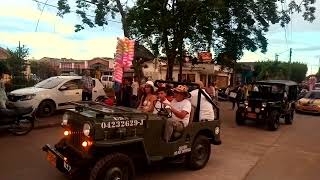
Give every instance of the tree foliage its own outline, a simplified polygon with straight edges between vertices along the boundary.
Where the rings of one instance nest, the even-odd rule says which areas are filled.
[[[289,65],[287,62],[273,61],[263,61],[261,62],[257,62],[254,69],[255,69],[255,73],[257,76],[257,80],[274,79],[287,79],[289,71]],[[291,73],[289,79],[294,81],[299,82],[303,81],[306,77],[306,72],[307,74],[308,69],[307,65],[302,63],[294,62],[295,63],[291,63],[291,68],[293,73]]]
[[[315,10],[314,4],[316,0],[302,0],[298,3],[293,0],[288,4],[288,9],[281,8],[285,0],[201,0],[137,0],[133,8],[124,7],[119,0],[75,0],[77,6],[75,12],[81,16],[82,23],[76,25],[76,31],[84,29],[86,25],[90,27],[101,26],[108,24],[108,17],[114,18],[119,11],[122,18],[122,23],[125,37],[126,35],[146,43],[156,52],[162,51],[168,57],[168,78],[172,77],[172,69],[177,57],[181,59],[184,49],[190,52],[205,51],[214,49],[218,63],[225,66],[233,67],[236,60],[242,56],[244,50],[255,51],[260,49],[263,53],[267,51],[267,47],[268,43],[265,34],[269,29],[270,25],[279,23],[282,27],[290,22],[290,13],[301,13],[305,20],[312,22],[315,18],[314,14]],[[58,0],[59,11],[58,15],[62,15],[71,12],[68,0]],[[93,10],[95,13],[94,17],[87,14]]]
[[[0,61],[0,76],[3,74],[9,74],[9,70],[5,61]]]
[[[55,76],[58,74],[55,68],[51,66],[49,62],[41,61],[31,61],[30,64],[31,72],[35,74],[42,79],[46,79],[50,77]]]
[[[25,67],[26,58],[28,57],[29,53],[29,49],[24,45],[22,46],[20,46],[13,50],[8,49],[9,57],[6,61],[7,66],[9,71],[11,75],[15,77],[18,76],[23,76],[23,71],[25,71],[26,65]]]

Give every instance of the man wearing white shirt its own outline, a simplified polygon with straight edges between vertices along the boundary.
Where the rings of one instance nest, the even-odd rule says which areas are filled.
[[[174,89],[174,98],[170,104],[166,104],[164,105],[169,106],[172,113],[172,118],[171,118],[167,120],[164,135],[164,141],[169,142],[174,131],[175,132],[181,132],[186,128],[189,123],[190,116],[191,110],[191,104],[189,100],[186,98],[190,97],[190,93],[188,91],[188,87],[183,85],[180,85]]]
[[[199,115],[200,115],[199,119],[200,121],[203,120],[213,121],[215,117],[213,106],[206,98],[203,94],[201,94],[200,103],[200,111]],[[191,96],[192,97],[188,99],[191,101],[192,106],[197,107],[198,103],[198,97],[199,89],[196,89],[190,92]],[[196,82],[207,96],[210,97],[208,93],[206,92],[204,88],[204,84],[200,81],[199,81],[197,82]]]

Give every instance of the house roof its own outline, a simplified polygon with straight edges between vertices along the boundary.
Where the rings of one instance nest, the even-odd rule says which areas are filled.
[[[9,58],[10,56],[10,55],[6,49],[0,47],[0,60],[4,60]]]

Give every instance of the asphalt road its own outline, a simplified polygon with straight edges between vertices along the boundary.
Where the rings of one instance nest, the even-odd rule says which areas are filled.
[[[182,179],[187,180],[191,179],[204,180],[240,180],[244,179],[253,180],[319,180],[320,150],[320,116],[296,114],[294,124],[292,125],[282,125],[278,131],[274,132],[267,131],[259,127],[252,123],[246,126],[238,127],[234,122],[234,112],[230,110],[231,105],[222,103],[223,109],[221,113],[222,126],[222,145],[213,147],[211,158],[207,165],[204,169],[197,171],[189,171],[181,167],[176,167],[172,165],[150,167],[137,175],[137,180],[169,180]],[[52,144],[56,143],[62,136],[63,130],[58,127],[54,128],[35,130],[23,137],[17,137],[5,134],[1,134],[0,139],[0,180],[66,180],[66,178],[46,161],[45,153],[40,148],[47,143]]]

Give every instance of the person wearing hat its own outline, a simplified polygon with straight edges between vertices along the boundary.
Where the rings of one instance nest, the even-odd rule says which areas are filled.
[[[203,94],[201,94],[200,103],[200,108],[199,119],[200,121],[204,120],[213,121],[215,117],[214,112],[213,106],[207,99]],[[197,107],[198,103],[198,97],[199,89],[196,89],[190,92],[191,96],[190,100],[193,107]],[[200,89],[209,97],[211,96],[205,91],[205,89],[204,85],[202,81],[197,81],[196,84],[198,84]]]
[[[188,87],[184,85],[179,85],[178,87],[174,88],[174,98],[171,103],[164,103],[166,107],[168,106],[171,110],[172,114],[172,118],[171,118],[167,120],[164,135],[164,141],[169,142],[174,131],[178,132],[182,132],[187,125],[189,124],[190,115],[191,111],[191,105],[190,101],[186,98],[190,98],[190,94],[188,91]]]
[[[145,85],[144,86],[144,93],[140,102],[138,109],[144,112],[153,112],[154,108],[154,102],[155,102],[157,98],[154,94],[154,85],[152,81],[147,81]]]

